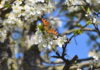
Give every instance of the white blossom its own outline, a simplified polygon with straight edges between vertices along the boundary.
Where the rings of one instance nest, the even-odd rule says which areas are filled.
[[[9,24],[17,24],[20,28],[23,24],[23,20],[22,22],[21,19],[17,17],[16,16],[14,13],[10,13],[8,16],[8,19],[5,19],[3,23],[4,25]]]
[[[2,0],[0,3],[0,8],[3,8],[5,4],[5,0]]]
[[[61,27],[62,26],[62,22],[59,17],[55,17],[51,16],[49,17],[50,21],[50,24],[51,22],[52,26]]]
[[[96,23],[97,20],[94,16],[93,21],[93,23]]]
[[[5,29],[1,29],[0,32],[0,41],[3,42],[4,42],[5,38],[6,40],[7,31]]]
[[[65,35],[62,37],[58,37],[56,41],[55,39],[55,43],[60,47],[62,47],[62,46],[66,41],[67,43],[67,37]]]
[[[79,70],[83,70],[80,68],[76,69]]]
[[[100,58],[100,52],[95,50],[90,50],[92,51],[89,51],[88,55],[89,57],[93,57],[95,60],[99,60]]]
[[[20,5],[21,5],[23,0],[16,0],[16,2],[15,0],[13,4]]]
[[[26,0],[25,3],[31,6],[34,6],[35,3],[40,2],[44,2],[44,0],[33,0],[35,1],[31,0]]]

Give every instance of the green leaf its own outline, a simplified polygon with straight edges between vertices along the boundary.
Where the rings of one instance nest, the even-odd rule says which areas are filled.
[[[92,24],[92,20],[91,22],[90,20],[86,22],[86,25],[88,25]]]
[[[77,27],[82,27],[82,25],[80,24],[76,24]]]
[[[83,31],[79,29],[78,29],[74,31],[74,35],[82,34]]]
[[[11,7],[11,5],[9,4],[5,4],[4,7],[7,8]]]
[[[87,7],[87,13],[89,14],[91,12],[89,7],[88,9]]]
[[[42,24],[41,23],[37,26],[42,32],[43,30],[44,29]]]

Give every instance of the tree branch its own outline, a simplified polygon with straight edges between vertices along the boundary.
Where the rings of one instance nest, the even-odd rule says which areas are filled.
[[[91,31],[96,32],[96,30],[95,29],[87,28],[81,29],[83,28],[78,28],[80,29],[74,29],[68,30],[63,33],[62,32],[62,36],[67,34],[71,34],[72,33],[76,30],[88,31]]]
[[[70,70],[74,70],[78,68],[87,67],[91,66],[92,64],[94,67],[95,68],[99,68],[100,66],[96,64],[100,63],[99,59],[98,61],[94,61],[92,60],[90,61],[84,62],[72,65],[70,68]]]

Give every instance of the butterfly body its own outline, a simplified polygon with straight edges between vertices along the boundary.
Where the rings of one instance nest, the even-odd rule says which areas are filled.
[[[58,35],[58,33],[55,29],[51,28],[50,29],[50,24],[46,19],[42,18],[41,21],[42,19],[44,29],[45,29],[47,33],[51,34]]]

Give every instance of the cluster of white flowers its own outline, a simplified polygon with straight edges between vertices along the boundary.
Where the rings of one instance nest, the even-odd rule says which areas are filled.
[[[4,20],[4,24],[8,24],[6,23],[11,24],[18,24],[19,26],[19,22],[16,23],[16,21],[18,21],[23,22],[21,24],[25,23],[22,21],[21,20],[21,16],[25,17],[23,19],[31,23],[32,22],[38,18],[36,17],[40,17],[43,13],[47,13],[52,11],[55,7],[53,3],[49,2],[48,3],[48,4],[43,2],[45,1],[43,0],[33,0],[35,1],[31,0],[25,0],[25,4],[22,4],[22,1],[24,0],[16,0],[16,2],[15,0],[13,4],[11,4],[12,11],[9,13],[8,13],[6,17],[8,18]],[[5,3],[6,0],[2,0],[0,6],[1,8],[4,7]],[[41,4],[42,2],[43,4]]]
[[[95,5],[100,4],[100,0],[86,0],[86,2],[92,5]]]
[[[84,3],[84,1],[82,0],[66,0],[65,3],[68,3],[69,6],[69,1],[71,5],[80,5]]]
[[[70,7],[68,8],[69,12],[72,12],[80,9],[81,8],[77,5],[84,5],[84,7],[87,3],[94,6],[99,6],[100,4],[100,0],[84,0],[86,1],[82,0],[65,0],[65,3],[63,4],[68,4],[66,5]]]
[[[71,12],[79,10],[81,8],[77,5],[85,5],[85,4],[84,0],[66,0],[65,3],[65,5],[69,6],[68,9],[69,12]]]
[[[32,22],[38,18],[36,17],[40,17],[43,13],[44,12],[48,12],[52,11],[55,7],[53,3],[49,2],[48,4],[44,3],[42,4],[37,2],[44,2],[44,0],[34,0],[36,1],[30,0],[25,0],[25,5],[22,5],[22,0],[17,0],[11,5],[12,9],[12,10],[7,16],[8,19],[4,20],[4,23],[7,24],[7,23],[14,24],[15,22],[15,25],[17,20],[18,21],[23,22],[21,24],[25,23],[22,21],[21,20],[21,16],[22,16],[25,18],[23,19],[31,23]],[[18,26],[19,24],[19,22],[17,22]]]

